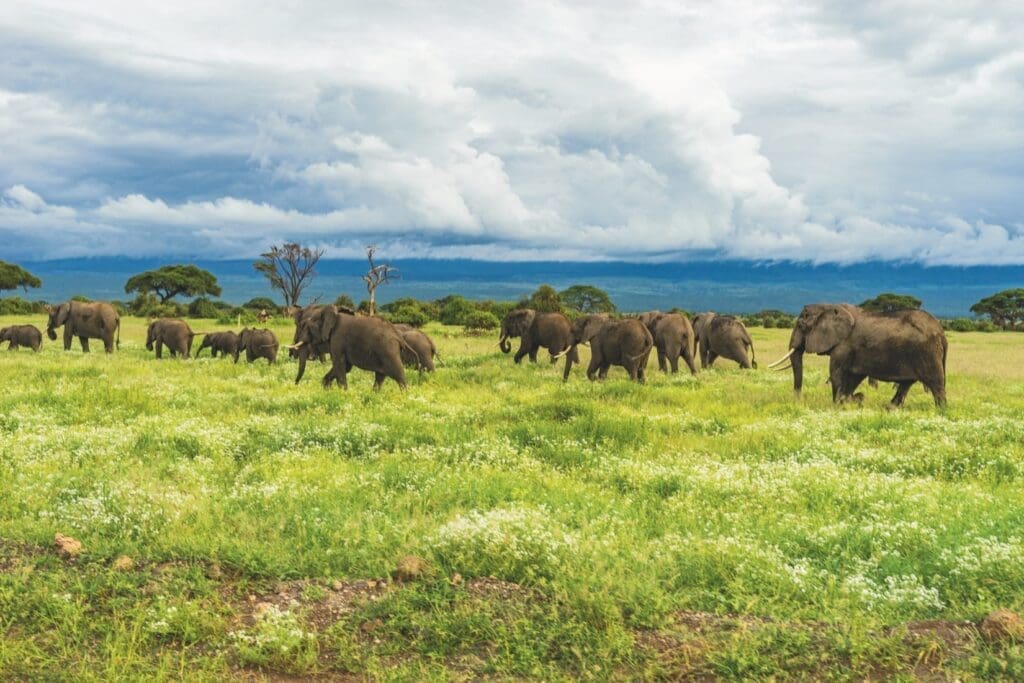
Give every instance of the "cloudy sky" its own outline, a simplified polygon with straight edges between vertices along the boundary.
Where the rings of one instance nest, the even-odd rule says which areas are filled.
[[[999,2],[578,2],[359,3],[229,0],[186,2],[20,0],[0,5],[0,258],[41,259],[86,255],[250,257],[272,242],[298,240],[322,245],[334,256],[356,255],[371,240],[387,255],[509,259],[786,259],[841,263],[881,259],[955,264],[1024,263],[1024,2]]]

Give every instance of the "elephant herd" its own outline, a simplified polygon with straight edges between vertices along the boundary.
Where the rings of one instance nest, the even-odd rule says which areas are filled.
[[[632,380],[644,382],[650,353],[655,351],[661,371],[677,373],[680,358],[692,375],[710,366],[720,357],[735,362],[743,369],[757,369],[753,342],[742,321],[732,316],[701,312],[691,320],[683,313],[652,311],[633,317],[617,318],[604,313],[584,315],[573,321],[561,313],[516,309],[502,320],[498,344],[504,353],[511,353],[511,338],[521,339],[513,360],[517,364],[527,357],[536,363],[539,350],[547,349],[552,364],[565,357],[563,380],[568,380],[573,365],[580,363],[578,346],[589,345],[592,355],[586,372],[588,379],[603,379],[612,365],[624,368]],[[834,402],[861,401],[864,396],[856,390],[864,379],[895,383],[892,407],[901,407],[912,384],[921,381],[939,407],[946,403],[945,373],[948,344],[940,322],[921,309],[878,313],[847,304],[813,304],[804,307],[793,328],[787,354],[768,367],[778,370],[792,370],[794,392],[799,397],[803,382],[803,353],[829,356],[829,378]],[[347,386],[347,373],[354,368],[374,373],[376,391],[388,377],[404,388],[406,366],[431,373],[440,359],[433,339],[414,327],[360,315],[345,306],[313,305],[293,311],[295,327],[293,343],[284,347],[299,361],[295,383],[300,382],[311,357],[323,362],[330,356],[330,368],[321,380],[324,387]],[[280,343],[269,329],[246,328],[239,332],[197,333],[182,319],[160,319],[149,323],[145,347],[160,359],[165,346],[173,357],[190,358],[194,337],[204,335],[195,357],[208,347],[213,355],[229,356],[237,363],[243,350],[248,363],[262,358],[276,363]],[[110,303],[69,301],[50,309],[46,332],[51,341],[57,339],[56,329],[62,326],[65,351],[77,336],[85,353],[89,351],[89,339],[101,339],[108,354],[119,346],[120,318]],[[42,333],[31,324],[0,328],[0,342],[8,340],[11,350],[24,346],[39,351]]]

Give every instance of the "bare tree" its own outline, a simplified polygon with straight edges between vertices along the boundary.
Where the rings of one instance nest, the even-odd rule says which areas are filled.
[[[369,266],[367,274],[362,276],[363,281],[367,283],[367,289],[369,296],[369,313],[372,317],[376,313],[375,300],[375,292],[377,287],[399,277],[397,268],[385,263],[379,264],[374,264],[374,256],[377,249],[375,245],[368,245],[366,249]]]
[[[298,306],[302,292],[308,287],[315,275],[315,267],[325,251],[321,248],[310,248],[294,243],[286,243],[281,246],[273,245],[268,252],[261,254],[260,260],[253,263],[253,268],[267,278],[273,288],[281,292],[284,298],[286,310]]]

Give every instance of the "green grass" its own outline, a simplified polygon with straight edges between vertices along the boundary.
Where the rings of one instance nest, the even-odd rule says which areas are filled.
[[[939,672],[965,679],[1024,675],[1024,653],[1018,645],[920,635],[920,621],[975,622],[997,606],[1024,612],[1024,337],[1012,334],[950,333],[948,408],[939,412],[918,384],[901,412],[885,411],[891,388],[867,389],[863,407],[831,405],[823,358],[808,358],[804,398],[794,402],[789,374],[739,370],[728,361],[696,378],[650,371],[645,387],[630,383],[618,368],[602,383],[589,383],[579,368],[566,385],[548,363],[514,365],[490,337],[467,337],[454,328],[430,327],[446,365],[433,375],[411,375],[405,393],[390,382],[374,395],[371,374],[355,371],[348,391],[320,389],[321,365],[312,364],[302,385],[294,386],[295,363],[155,360],[142,346],[145,321],[125,318],[121,351],[111,357],[45,343],[42,353],[0,351],[0,679],[210,679],[266,673],[338,675],[397,680],[496,678],[572,679],[829,677],[911,677]],[[425,558],[432,570],[417,583],[378,585],[406,554]],[[759,359],[765,363],[784,353],[789,331],[752,329]],[[61,559],[52,545],[57,531],[82,541],[85,551],[75,560]],[[111,568],[121,554],[135,560],[129,572]],[[282,340],[290,339],[290,325],[275,329]],[[44,321],[10,317],[5,323]],[[194,329],[219,328],[203,320]]]

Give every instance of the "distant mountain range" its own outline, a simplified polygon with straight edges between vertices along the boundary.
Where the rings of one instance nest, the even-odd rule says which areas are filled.
[[[391,261],[399,268],[401,279],[378,290],[379,302],[407,296],[430,300],[457,293],[472,299],[518,300],[545,282],[560,290],[573,284],[591,284],[607,290],[620,310],[632,311],[678,307],[690,310],[748,313],[771,308],[796,313],[805,303],[823,301],[859,302],[885,291],[911,294],[921,299],[926,309],[941,317],[968,316],[970,306],[984,296],[1007,288],[1024,287],[1024,266],[929,266],[875,262],[845,266],[735,261],[707,261],[674,263],[580,262],[500,262],[420,259]],[[97,258],[21,263],[43,280],[43,288],[30,291],[26,298],[56,301],[78,294],[99,299],[129,299],[122,286],[132,274],[183,259]],[[273,296],[265,280],[253,270],[251,260],[211,261],[189,261],[216,274],[223,288],[223,299],[236,304],[257,296]],[[367,268],[364,260],[323,260],[318,267],[318,276],[306,294],[328,302],[344,292],[357,301],[365,296],[365,288],[359,277]]]

